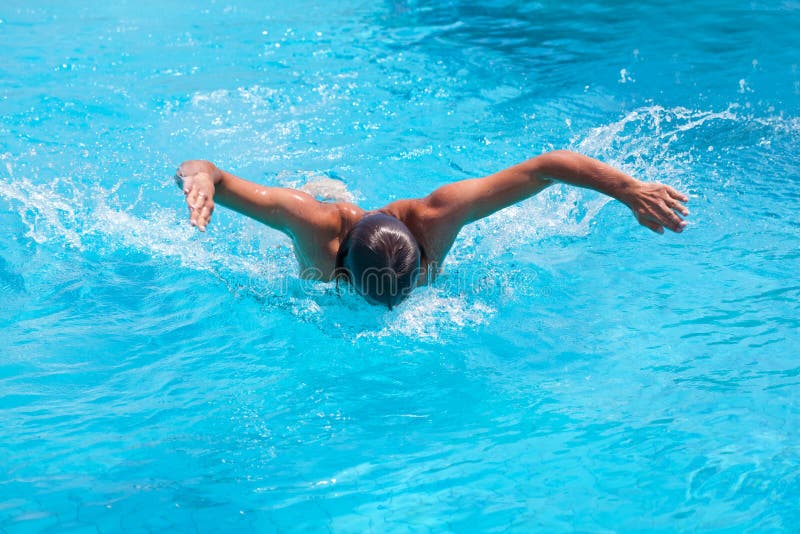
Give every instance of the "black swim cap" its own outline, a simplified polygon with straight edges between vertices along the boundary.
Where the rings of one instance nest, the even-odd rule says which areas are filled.
[[[365,299],[374,304],[386,305],[390,309],[405,299],[416,285],[420,270],[421,251],[416,239],[406,225],[397,218],[381,213],[376,213],[362,218],[349,232],[341,244],[336,259],[336,276],[346,279]]]

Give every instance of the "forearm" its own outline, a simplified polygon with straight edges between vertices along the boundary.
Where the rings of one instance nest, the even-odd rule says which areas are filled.
[[[209,190],[213,196],[213,201],[228,208],[277,228],[282,229],[271,210],[272,198],[270,191],[276,189],[247,181],[219,168],[213,163],[203,160],[190,160],[182,163],[178,171],[178,176],[186,180],[201,180],[209,182],[214,186]]]
[[[681,202],[688,202],[688,197],[669,186],[655,182],[641,182],[614,168],[599,161],[579,154],[566,151],[556,151],[529,160],[529,172],[540,180],[554,180],[581,187],[591,188],[621,201],[631,209],[641,224],[660,234],[665,226],[676,233],[682,231],[686,224],[679,215],[687,216],[689,212]]]
[[[531,172],[535,173],[538,178],[544,180],[557,181],[576,186],[593,189],[624,202],[631,196],[640,182],[625,173],[597,160],[577,153],[566,151],[556,151],[541,155],[530,160]]]
[[[243,179],[223,170],[219,170],[219,175],[215,184],[217,201],[223,206],[278,230],[286,232],[292,220],[290,207],[294,204],[303,200],[299,198],[303,193],[286,189],[266,186]]]
[[[321,203],[306,193],[298,190],[266,186],[243,179],[218,168],[211,162],[200,160],[193,160],[182,163],[175,180],[180,180],[189,205],[193,212],[193,224],[195,219],[203,223],[207,222],[215,202],[246,216],[295,237],[322,228],[329,220],[334,220],[338,212],[334,205]],[[204,205],[207,211],[197,211]]]

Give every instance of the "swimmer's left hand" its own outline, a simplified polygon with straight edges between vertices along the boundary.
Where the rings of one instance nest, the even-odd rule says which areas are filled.
[[[688,202],[687,196],[664,184],[637,181],[625,195],[620,198],[633,212],[640,224],[659,234],[663,234],[665,227],[676,233],[682,232],[687,223],[680,217],[689,215],[688,209],[682,203]]]

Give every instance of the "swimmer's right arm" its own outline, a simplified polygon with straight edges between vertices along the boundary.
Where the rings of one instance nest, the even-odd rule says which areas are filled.
[[[290,237],[302,239],[335,223],[338,212],[333,205],[321,203],[309,195],[298,190],[264,186],[243,179],[221,169],[209,161],[199,160],[190,160],[182,163],[175,176],[175,180],[184,192],[190,212],[190,223],[201,231],[205,231],[214,209],[215,201],[224,206],[290,235]]]

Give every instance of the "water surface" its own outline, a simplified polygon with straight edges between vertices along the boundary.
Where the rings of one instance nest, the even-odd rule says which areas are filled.
[[[795,3],[694,3],[344,2],[321,6],[311,2],[117,2],[108,6],[11,0],[0,8],[0,225],[0,531],[143,530],[525,531],[537,530],[791,530],[799,521],[800,253],[800,74],[798,70],[800,11]],[[656,235],[637,225],[626,207],[592,192],[558,187],[465,229],[450,256],[448,274],[390,314],[298,278],[287,238],[220,208],[207,234],[194,233],[170,176],[184,158],[206,158],[246,178],[273,185],[298,186],[320,177],[339,179],[365,208],[424,194],[446,182],[482,175],[558,147],[577,150],[690,194],[691,224],[682,235]]]

